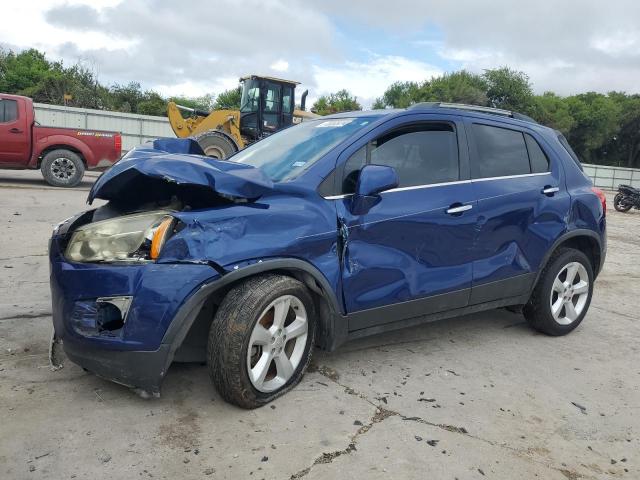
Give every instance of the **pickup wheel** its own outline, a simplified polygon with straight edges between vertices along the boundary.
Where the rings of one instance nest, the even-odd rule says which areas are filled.
[[[548,335],[555,336],[565,335],[577,327],[585,316],[589,308],[593,291],[593,271],[591,263],[583,252],[569,248],[560,248],[553,256],[543,271],[531,297],[523,312],[526,319],[533,328]]]
[[[73,187],[79,184],[83,177],[85,170],[84,164],[79,155],[71,151],[63,149],[49,151],[44,157],[41,164],[41,172],[46,182],[53,186],[60,187]]]
[[[284,275],[267,274],[251,278],[235,287],[228,292],[218,309],[211,325],[207,349],[208,365],[211,379],[221,396],[227,401],[244,408],[254,408],[264,405],[294,387],[301,379],[310,360],[316,327],[313,301],[306,287],[299,281]]]

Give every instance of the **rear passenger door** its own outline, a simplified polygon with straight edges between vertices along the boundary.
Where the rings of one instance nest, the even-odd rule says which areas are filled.
[[[470,304],[474,304],[521,295],[529,292],[542,259],[555,239],[562,233],[566,224],[565,217],[569,207],[569,197],[564,186],[562,167],[539,134],[531,129],[501,122],[467,118],[466,124],[469,141],[471,174],[475,194],[478,200],[478,226],[473,266],[473,282]]]
[[[430,120],[430,115],[413,115],[400,118],[397,122],[380,127],[345,151],[338,162],[342,169],[342,185],[344,198],[340,198],[336,206],[342,231],[346,232],[342,263],[342,281],[345,306],[349,316],[349,329],[353,331],[402,319],[467,306],[472,278],[473,242],[476,219],[475,201],[469,179],[467,151],[463,122],[457,117]],[[363,215],[351,213],[349,194],[354,191],[360,169],[366,164],[388,165],[395,169],[399,178],[399,187],[382,193],[379,202]]]

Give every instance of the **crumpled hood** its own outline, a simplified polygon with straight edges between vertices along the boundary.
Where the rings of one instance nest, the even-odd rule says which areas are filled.
[[[126,199],[143,200],[148,197],[161,196],[161,192],[172,193],[178,189],[193,187],[201,189],[208,189],[210,193],[215,192],[223,196],[250,200],[257,199],[274,187],[272,181],[255,167],[229,161],[219,160],[204,156],[197,142],[191,139],[171,139],[167,138],[152,141],[130,151],[110,169],[101,175],[91,189],[87,200],[90,205],[95,198],[110,200]]]

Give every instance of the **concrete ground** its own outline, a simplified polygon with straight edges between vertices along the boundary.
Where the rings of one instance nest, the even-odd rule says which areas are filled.
[[[609,211],[609,251],[605,269],[597,281],[592,306],[582,325],[569,336],[553,339],[530,330],[521,315],[499,310],[447,320],[350,343],[333,353],[315,352],[312,369],[297,388],[268,406],[249,412],[224,403],[210,384],[205,365],[175,365],[170,369],[160,400],[142,400],[127,389],[87,374],[71,363],[55,373],[48,368],[47,349],[51,326],[46,241],[55,223],[86,207],[84,203],[91,179],[73,191],[45,187],[37,172],[0,172],[0,209],[3,221],[0,242],[0,479],[126,478],[313,479],[339,478],[398,479],[561,479],[640,478],[640,291],[640,210],[625,214]]]

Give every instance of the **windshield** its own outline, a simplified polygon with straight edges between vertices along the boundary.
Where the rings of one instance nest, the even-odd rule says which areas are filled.
[[[240,112],[250,112],[258,110],[259,96],[259,80],[245,80],[243,84],[242,94],[241,101],[241,105]]]
[[[254,144],[234,155],[230,160],[251,165],[260,169],[275,182],[284,181],[295,177],[302,171],[313,164],[334,147],[354,133],[368,125],[373,121],[373,117],[360,117],[356,118],[323,119],[304,122],[300,124],[281,131]]]

